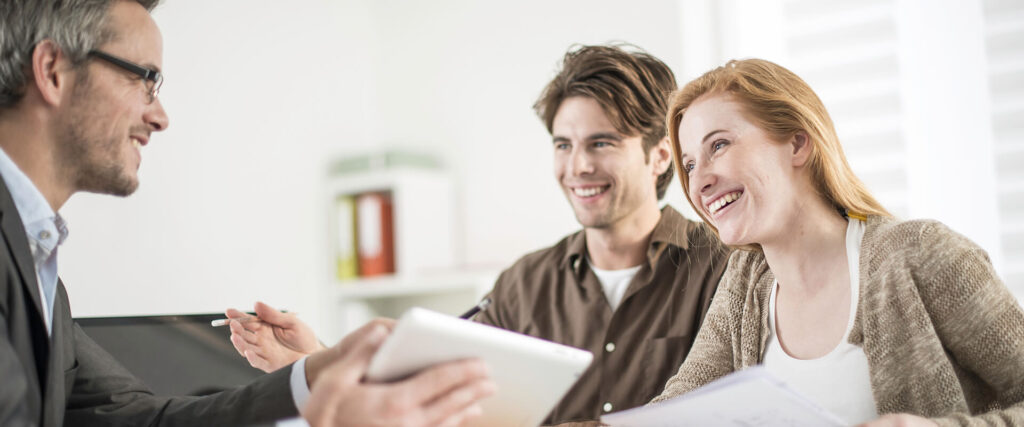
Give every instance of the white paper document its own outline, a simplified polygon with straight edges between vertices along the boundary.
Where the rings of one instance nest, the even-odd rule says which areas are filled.
[[[727,426],[746,427],[751,426],[780,427],[803,426],[826,427],[847,425],[841,419],[817,405],[787,386],[760,365],[728,375],[682,396],[659,403],[602,416],[602,422],[614,427]]]

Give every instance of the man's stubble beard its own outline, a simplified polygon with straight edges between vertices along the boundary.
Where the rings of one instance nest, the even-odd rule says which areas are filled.
[[[577,222],[585,228],[592,229],[606,229],[611,227],[623,217],[625,216],[622,211],[622,200],[608,200],[608,205],[600,212],[587,214],[585,210],[583,215],[579,214],[583,209],[578,209],[573,203],[574,215],[576,216]]]
[[[120,145],[127,143],[110,136],[103,136],[95,125],[103,123],[104,119],[95,114],[95,107],[102,108],[104,106],[91,104],[90,100],[95,97],[88,76],[83,71],[72,93],[69,110],[63,127],[58,134],[59,140],[56,156],[57,164],[64,166],[67,182],[73,183],[74,190],[113,195],[125,197],[131,194],[138,188],[138,180],[127,172]]]
[[[624,219],[630,216],[635,212],[643,207],[646,202],[642,197],[638,197],[634,194],[626,193],[628,194],[614,194],[615,197],[609,198],[607,207],[598,214],[589,216],[590,220],[586,221],[581,217],[580,212],[575,205],[570,200],[577,222],[585,228],[590,229],[609,229],[620,223]]]

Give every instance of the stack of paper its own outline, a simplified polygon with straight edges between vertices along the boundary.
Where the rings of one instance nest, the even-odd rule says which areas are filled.
[[[728,375],[689,393],[674,399],[603,416],[600,421],[614,427],[736,426],[740,427],[757,426],[777,426],[781,427],[798,426],[843,426],[847,424],[830,412],[821,408],[785,384],[762,367],[758,366]]]

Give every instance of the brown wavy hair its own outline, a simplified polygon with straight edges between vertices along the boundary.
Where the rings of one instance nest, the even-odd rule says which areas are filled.
[[[624,44],[600,46],[574,46],[565,54],[560,71],[545,88],[533,108],[550,133],[557,110],[565,98],[581,96],[593,99],[600,105],[617,131],[626,136],[641,136],[645,159],[649,161],[649,153],[665,136],[665,121],[669,95],[678,88],[675,78],[670,68],[660,60],[634,46]],[[670,166],[656,179],[656,192],[659,200],[663,197],[672,178],[674,169]]]
[[[832,121],[823,103],[810,87],[798,76],[784,67],[762,59],[730,60],[723,66],[714,69],[687,84],[672,95],[666,117],[673,156],[687,200],[708,226],[717,235],[717,230],[690,199],[688,177],[680,164],[681,151],[678,133],[681,121],[689,106],[702,97],[728,94],[741,105],[748,118],[777,141],[786,141],[803,131],[810,140],[812,149],[808,163],[814,185],[820,195],[841,213],[860,216],[869,215],[892,216],[871,194],[865,185],[854,173],[848,163],[841,146]],[[758,246],[744,248],[752,249]]]

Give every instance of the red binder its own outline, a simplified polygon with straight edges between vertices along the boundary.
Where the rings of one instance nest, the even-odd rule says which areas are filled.
[[[362,194],[356,197],[357,219],[358,229],[357,233],[358,245],[358,269],[360,276],[367,277],[391,274],[395,273],[394,237],[393,228],[393,207],[390,193],[383,192]]]

